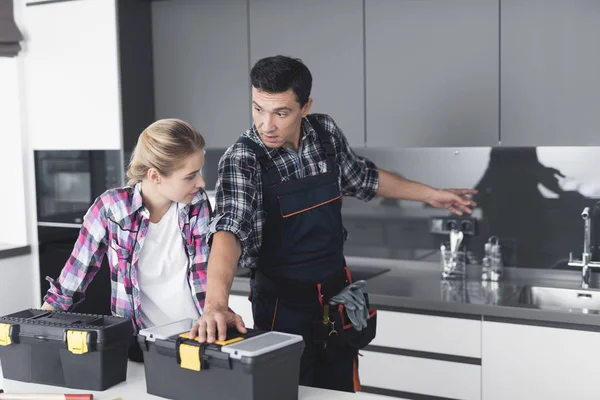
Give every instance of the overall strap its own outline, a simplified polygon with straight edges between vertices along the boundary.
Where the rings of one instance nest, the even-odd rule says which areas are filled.
[[[241,143],[246,145],[254,152],[257,157],[260,164],[263,170],[263,177],[266,177],[267,181],[266,184],[270,186],[280,183],[281,179],[278,171],[273,161],[270,156],[263,147],[251,139],[247,137],[240,137],[237,141],[237,143]]]
[[[337,169],[335,148],[334,147],[332,139],[332,134],[324,129],[319,123],[314,115],[307,115],[306,117],[317,134],[320,143],[325,152],[327,161],[328,171],[336,171]]]

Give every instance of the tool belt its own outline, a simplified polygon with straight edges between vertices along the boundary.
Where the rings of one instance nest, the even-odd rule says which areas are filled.
[[[273,295],[279,298],[280,301],[288,303],[297,303],[303,305],[309,305],[328,301],[350,283],[345,269],[341,269],[322,283],[313,283],[284,278],[269,276],[258,270],[253,270],[253,278],[257,289],[260,293]]]
[[[330,305],[329,302],[331,298],[339,293],[343,288],[352,283],[350,271],[345,267],[322,283],[308,283],[289,279],[269,277],[257,270],[253,271],[253,277],[257,289],[260,293],[271,294],[278,297],[280,301],[288,303],[309,304],[318,304],[319,312],[312,324],[312,341],[325,349],[335,350],[346,349],[361,349],[367,346],[376,336],[377,310],[370,308],[368,295],[364,293],[366,306],[369,310],[369,317],[367,321],[367,327],[359,331],[354,328],[343,305]]]

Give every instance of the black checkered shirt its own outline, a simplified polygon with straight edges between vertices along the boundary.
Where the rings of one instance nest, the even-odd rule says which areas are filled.
[[[239,267],[250,268],[257,265],[262,239],[262,229],[266,220],[266,213],[263,209],[262,177],[261,166],[255,153],[245,144],[236,143],[229,147],[219,162],[216,189],[216,201],[214,217],[210,227],[209,240],[216,231],[229,231],[236,235],[242,243],[242,253],[239,263]],[[359,156],[350,148],[346,138],[330,116],[323,114],[314,114],[322,128],[331,133],[336,154],[336,161],[340,172],[339,185],[343,196],[351,196],[367,201],[375,196],[378,188],[379,178],[377,167],[369,160]],[[246,131],[242,136],[249,138],[265,148],[278,170],[283,181],[302,178],[326,172],[326,160],[324,151],[319,142],[317,134],[305,117],[302,122],[303,136],[298,150],[285,147],[275,148],[267,148],[260,138],[254,126]]]

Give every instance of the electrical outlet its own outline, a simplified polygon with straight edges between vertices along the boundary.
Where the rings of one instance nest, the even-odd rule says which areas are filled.
[[[455,229],[456,230],[461,231],[466,235],[476,235],[476,219],[469,217],[460,217],[434,217],[430,218],[430,232],[434,234],[449,234],[451,230]]]

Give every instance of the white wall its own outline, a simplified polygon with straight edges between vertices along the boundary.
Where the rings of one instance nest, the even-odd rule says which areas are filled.
[[[0,199],[0,209],[2,213],[0,220],[0,242],[23,245],[28,243],[25,198],[25,183],[23,151],[23,136],[21,112],[22,100],[21,95],[20,76],[22,63],[21,56],[12,58],[0,57],[0,118],[2,122],[0,130],[0,169],[3,175]],[[15,13],[22,17],[20,0],[15,0]]]
[[[27,48],[27,32],[24,19],[25,2],[21,0],[14,0],[15,19],[26,40],[22,43],[23,51],[16,58],[0,58],[0,124],[0,170],[4,174],[0,192],[0,209],[2,213],[0,220],[0,242],[18,245],[31,245],[32,251],[31,255],[0,260],[0,315],[20,309],[38,306],[40,297],[38,285],[39,275],[38,267],[35,198],[35,188],[33,166],[33,154],[27,133],[28,124],[24,98],[25,88],[24,65]]]
[[[37,284],[33,284],[31,269],[33,264],[33,255],[22,256],[0,259],[0,316],[26,309],[39,307],[40,303]]]

